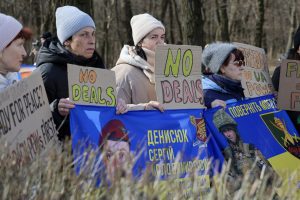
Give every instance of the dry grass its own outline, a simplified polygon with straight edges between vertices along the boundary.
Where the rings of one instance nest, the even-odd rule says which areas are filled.
[[[267,185],[267,178],[262,174],[260,178],[250,183],[251,176],[249,172],[240,183],[235,180],[230,180],[228,177],[229,166],[224,166],[222,173],[215,176],[213,183],[209,191],[205,191],[197,182],[197,176],[191,176],[188,186],[184,184],[178,184],[176,177],[172,177],[167,181],[160,181],[156,178],[154,179],[149,175],[150,167],[139,180],[134,180],[131,176],[130,169],[125,173],[120,173],[120,175],[112,184],[102,184],[98,187],[95,187],[96,182],[95,178],[96,174],[93,167],[95,164],[95,152],[89,155],[87,162],[80,175],[76,175],[74,171],[74,162],[69,150],[57,156],[53,151],[46,159],[36,160],[30,163],[25,161],[19,166],[16,160],[6,159],[5,151],[1,151],[0,166],[0,191],[1,199],[39,199],[43,200],[50,199],[188,199],[279,199],[276,193],[278,183],[271,183],[274,185]],[[298,199],[296,186],[286,185],[289,183],[283,182],[281,186],[287,188],[280,199]],[[239,184],[240,188],[236,191],[231,191],[230,186],[233,182]],[[69,144],[66,149],[71,149]]]

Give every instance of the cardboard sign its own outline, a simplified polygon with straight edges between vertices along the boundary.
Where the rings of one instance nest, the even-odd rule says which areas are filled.
[[[34,72],[31,76],[7,88],[2,92],[0,94],[0,140],[2,144],[7,144],[8,148],[8,157],[12,158],[16,158],[19,165],[26,160],[32,161],[38,156],[44,156],[51,149],[60,151],[61,147],[57,137],[57,133],[50,109],[46,93],[41,76],[40,72]]]
[[[70,100],[76,104],[85,105],[108,106],[116,106],[116,84],[115,73],[109,70],[89,67],[80,66],[68,64],[68,74],[69,92]]]
[[[237,46],[239,50],[241,50],[242,51],[245,58],[246,66],[249,67],[256,69],[265,70],[263,71],[269,72],[267,61],[267,58],[264,49],[256,47],[251,45],[240,43],[238,43],[234,42],[233,44]]]
[[[241,82],[244,89],[244,93],[246,97],[257,97],[273,93],[274,91],[273,85],[269,73],[263,70],[252,68],[246,66],[244,69],[243,74],[243,78]]]
[[[278,106],[280,109],[296,111],[300,111],[300,78],[299,80],[300,74],[300,61],[292,60],[283,60],[281,64],[280,78],[278,96]]]
[[[201,47],[197,46],[177,45],[164,45],[162,46],[158,46],[156,50],[155,67],[155,72],[156,92],[158,101],[163,104],[166,109],[180,109],[197,108],[201,108],[205,107],[204,104],[201,76],[201,56],[202,52]]]
[[[242,51],[245,58],[246,67],[244,67],[243,77],[242,82],[242,86],[244,89],[244,95],[247,97],[257,97],[273,93],[274,89],[273,88],[272,82],[270,77],[269,72],[267,61],[267,58],[264,49],[256,47],[251,45],[240,43],[232,43],[238,47],[238,49]]]

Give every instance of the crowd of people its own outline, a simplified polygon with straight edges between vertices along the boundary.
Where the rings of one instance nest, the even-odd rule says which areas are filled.
[[[55,124],[59,130],[59,139],[64,140],[71,136],[68,116],[71,109],[75,107],[74,103],[69,100],[67,68],[68,63],[78,65],[106,69],[101,57],[96,50],[95,34],[96,28],[94,20],[86,13],[73,6],[58,7],[55,14],[56,20],[56,34],[45,33],[36,45],[41,47],[35,50],[37,70],[41,73]],[[165,26],[158,20],[149,14],[143,13],[132,17],[130,22],[132,30],[132,37],[134,45],[125,44],[121,51],[116,66],[110,69],[116,73],[117,93],[118,100],[116,109],[118,114],[125,113],[129,110],[140,110],[157,109],[164,112],[163,105],[158,102],[156,97],[154,72],[155,68],[155,53],[157,45],[165,44]],[[206,46],[203,51],[202,60],[205,70],[202,80],[204,94],[205,106],[209,108],[220,106],[225,108],[228,103],[245,99],[243,89],[241,84],[243,69],[245,65],[245,58],[242,52],[233,43],[215,42]],[[0,13],[0,92],[18,80],[17,75],[24,58],[27,54],[23,45],[25,41],[31,39],[32,31],[28,28],[24,28],[20,22],[11,16]],[[294,36],[294,46],[289,52],[286,58],[300,60],[300,26]],[[289,112],[290,116],[298,131],[300,130],[300,117],[299,112]],[[278,90],[280,65],[275,71],[272,79],[275,89]],[[234,129],[236,124],[232,123]]]

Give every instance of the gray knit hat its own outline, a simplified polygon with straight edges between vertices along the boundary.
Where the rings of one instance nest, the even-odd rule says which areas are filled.
[[[229,43],[211,43],[205,48],[202,54],[202,63],[212,71],[210,72],[217,73],[224,62],[231,52],[235,49],[237,49],[238,48],[234,45]]]
[[[237,124],[233,118],[228,114],[226,113],[224,109],[219,109],[218,111],[214,113],[213,117],[213,121],[214,125],[218,128],[219,131],[223,126],[227,125],[230,125],[237,126]]]
[[[23,27],[21,23],[11,16],[0,13],[0,51],[1,51],[17,36],[22,29]]]
[[[93,27],[95,30],[95,24],[92,18],[87,14],[83,12],[77,8],[73,6],[64,6],[56,9],[56,23],[57,35],[60,42],[62,43],[72,36],[77,32],[86,27]]]

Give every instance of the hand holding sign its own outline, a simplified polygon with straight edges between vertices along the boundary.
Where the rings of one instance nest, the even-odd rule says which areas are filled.
[[[68,99],[70,98],[63,98],[59,100],[58,107],[58,111],[60,115],[65,116],[69,114],[70,109],[74,108],[75,106],[75,104]]]

